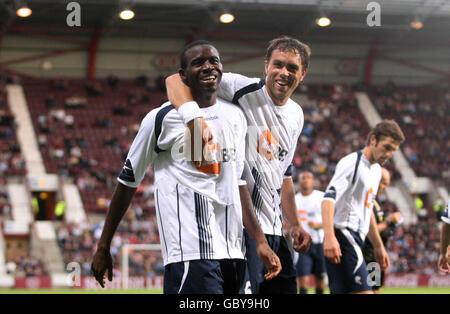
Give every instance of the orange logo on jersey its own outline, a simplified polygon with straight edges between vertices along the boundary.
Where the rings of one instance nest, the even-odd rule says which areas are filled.
[[[257,152],[268,160],[271,161],[274,159],[276,150],[279,144],[279,143],[275,137],[271,134],[270,130],[267,130],[263,131],[259,139],[257,148]]]
[[[307,216],[307,211],[302,209],[299,209],[298,211],[301,221],[304,222],[308,221]]]
[[[208,174],[212,174],[216,175],[220,174],[221,166],[219,162],[218,162],[220,154],[220,145],[216,143],[212,142],[210,142],[204,146],[203,154],[204,158],[206,161],[199,167],[197,167],[197,170],[203,173]]]
[[[373,190],[371,187],[367,192],[365,198],[365,207],[366,209],[370,209],[371,208],[371,204],[373,204],[374,196]]]

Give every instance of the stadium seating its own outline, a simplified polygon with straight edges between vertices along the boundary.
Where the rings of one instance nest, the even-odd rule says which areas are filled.
[[[81,266],[82,276],[87,276],[91,275],[90,267],[92,261],[92,257],[96,250],[96,245],[100,237],[103,224],[63,224],[57,231],[58,240],[64,260],[65,264],[72,262],[78,262]],[[142,216],[142,211],[136,206],[132,206],[127,213],[117,230],[112,242],[111,251],[115,264],[114,265],[116,272],[120,272],[122,264],[122,247],[124,243],[135,244],[140,244],[159,243],[159,239],[156,221],[156,216]],[[135,251],[130,254],[129,259],[129,276],[150,276],[161,275],[163,268],[161,254],[147,251]]]
[[[157,90],[144,84],[142,80],[126,80],[120,81],[108,79],[89,82],[82,80],[66,80],[62,79],[48,80],[27,79],[23,83],[31,115],[45,165],[48,172],[73,177],[80,190],[85,207],[88,212],[93,211],[105,212],[106,208],[104,201],[112,195],[115,179],[122,167],[126,154],[137,131],[141,120],[151,109],[162,104],[166,99],[165,93],[161,90]],[[145,201],[141,200],[141,205],[145,205]]]
[[[408,87],[397,87],[392,83],[387,86],[372,88],[370,94],[373,102],[382,117],[396,120],[407,135],[407,140],[402,148],[411,166],[418,176],[427,176],[450,191],[450,173],[449,169],[450,159],[450,136],[448,126],[450,122],[450,90],[432,86]]]

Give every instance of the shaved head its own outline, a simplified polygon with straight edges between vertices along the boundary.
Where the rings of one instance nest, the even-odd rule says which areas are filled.
[[[381,168],[382,170],[382,174],[380,182],[378,191],[377,196],[381,196],[389,185],[391,180],[391,176],[389,171],[385,168]]]

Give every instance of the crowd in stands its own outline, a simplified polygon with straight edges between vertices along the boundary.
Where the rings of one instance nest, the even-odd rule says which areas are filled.
[[[112,194],[116,182],[116,178],[123,165],[123,161],[138,130],[141,120],[152,109],[166,100],[161,79],[151,79],[143,75],[134,80],[121,80],[115,76],[110,76],[103,80],[84,81],[59,79],[55,80],[25,80],[24,85],[31,114],[33,118],[39,144],[45,163],[48,172],[56,172],[60,175],[73,178],[80,189],[85,206],[88,211],[97,211],[104,212],[106,208],[103,200]]]
[[[6,270],[7,274],[13,275],[17,278],[25,277],[44,276],[49,276],[48,272],[42,260],[35,257],[32,253],[28,253],[27,255],[18,257],[19,258],[11,259],[6,261]]]
[[[21,176],[25,175],[25,164],[17,138],[16,133],[16,125],[12,114],[9,108],[6,89],[6,84],[19,82],[19,78],[17,76],[1,72],[0,73],[0,217],[8,218],[10,215],[11,207],[8,195],[6,181],[8,176]]]
[[[91,267],[92,257],[95,252],[97,243],[101,234],[103,223],[95,224],[82,223],[80,224],[62,225],[57,232],[57,237],[64,260],[65,264],[76,262],[80,264],[83,277],[91,275],[90,265]],[[120,274],[122,263],[122,246],[125,244],[140,244],[159,243],[159,237],[155,215],[145,215],[139,205],[135,203],[132,204],[118,228],[112,241],[111,248],[111,253],[113,257],[115,270],[113,271],[116,275]],[[149,277],[162,274],[164,268],[160,252],[146,251],[132,251],[129,256],[129,276],[145,276]]]
[[[383,118],[395,119],[407,135],[407,139],[402,149],[411,166],[418,176],[426,176],[450,190],[450,135],[448,126],[450,122],[450,89],[436,86],[412,87],[398,87],[391,82],[385,86],[372,89],[371,96],[377,110]]]

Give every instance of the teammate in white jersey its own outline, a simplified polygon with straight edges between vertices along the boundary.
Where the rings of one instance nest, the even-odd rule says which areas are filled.
[[[142,180],[149,165],[153,163],[155,174],[155,199],[159,231],[165,268],[164,277],[164,293],[238,293],[243,281],[245,272],[243,226],[252,230],[252,235],[258,243],[260,255],[269,269],[267,278],[277,275],[281,266],[278,258],[269,247],[251,207],[241,208],[241,199],[250,198],[245,181],[240,182],[245,154],[246,121],[241,111],[233,105],[217,97],[217,87],[222,77],[222,67],[217,50],[209,42],[199,41],[187,46],[180,55],[180,76],[192,89],[195,99],[200,105],[215,138],[205,146],[205,161],[196,168],[185,155],[189,155],[189,143],[185,141],[186,127],[181,117],[169,102],[153,110],[145,117],[128,154],[125,164],[118,178],[119,183],[114,193],[104,227],[92,265],[93,274],[102,286],[105,270],[109,271],[108,279],[112,280],[112,263],[109,251],[111,239],[137,188]]]
[[[441,219],[443,222],[441,233],[441,250],[439,259],[438,264],[439,269],[443,272],[450,273],[450,199],[447,204],[443,214],[442,213]]]
[[[295,198],[298,211],[305,229],[312,236],[312,243],[310,249],[307,253],[293,253],[299,256],[296,264],[297,272],[297,278],[300,294],[306,294],[310,286],[311,275],[314,275],[316,291],[316,294],[323,294],[325,286],[325,278],[326,272],[325,259],[323,249],[323,234],[321,208],[321,203],[323,198],[324,192],[314,189],[315,181],[313,173],[303,170],[298,174],[298,183],[300,191]]]
[[[392,120],[383,120],[374,127],[369,133],[366,145],[361,151],[354,152],[342,158],[337,164],[334,175],[329,183],[322,202],[322,213],[324,233],[324,251],[327,262],[327,271],[331,293],[372,293],[370,280],[362,252],[363,243],[367,235],[373,246],[376,259],[383,271],[389,267],[389,259],[378,231],[372,208],[381,177],[381,165],[388,161],[404,140],[404,135],[397,123]]]
[[[282,231],[283,219],[290,225],[290,236],[294,239],[294,249],[303,252],[307,251],[311,242],[309,234],[302,228],[295,204],[295,195],[291,165],[298,139],[304,123],[303,112],[300,106],[289,98],[306,75],[309,62],[310,50],[308,46],[295,39],[284,36],[271,41],[266,53],[265,64],[266,77],[264,79],[256,78],[252,79],[238,74],[224,74],[219,90],[219,96],[231,101],[242,109],[247,119],[248,129],[245,170],[245,180],[252,196],[253,205],[259,222],[271,246],[280,258],[282,265],[282,271],[273,281],[264,281],[263,276],[265,269],[256,257],[256,252],[252,241],[247,241],[247,255],[252,291],[254,293],[297,293],[295,269]],[[206,128],[201,118],[203,114],[192,101],[189,89],[182,83],[178,76],[174,75],[168,78],[166,82],[169,98],[186,122],[190,121],[191,129],[196,125]]]

